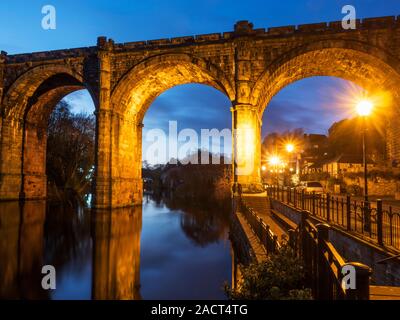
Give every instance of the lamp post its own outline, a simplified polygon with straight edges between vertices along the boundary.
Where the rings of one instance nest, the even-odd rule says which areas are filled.
[[[290,167],[293,160],[293,156],[295,149],[295,147],[293,143],[289,143],[287,144],[286,144],[285,148],[289,155],[289,160],[288,162]],[[293,171],[291,167],[290,170],[290,175],[289,186],[291,185],[292,181],[292,177],[291,175]],[[297,167],[297,162],[296,165]]]
[[[275,155],[270,157],[269,162],[270,166],[274,168],[274,173],[275,171],[276,177],[275,175],[277,185],[279,185],[278,171],[278,167],[281,163],[281,158],[280,160],[279,156]]]
[[[368,185],[367,156],[366,137],[367,125],[366,121],[367,117],[371,114],[373,107],[373,103],[368,100],[362,100],[357,104],[356,109],[358,114],[362,119],[362,141],[364,176],[364,228],[368,233],[371,229],[371,221],[368,198]]]
[[[358,115],[362,118],[362,144],[364,175],[364,199],[367,203],[368,201],[368,181],[367,174],[368,176],[367,167],[367,158],[366,135],[367,128],[366,123],[366,119],[371,113],[373,108],[373,104],[371,101],[367,100],[363,100],[358,103],[356,107]]]

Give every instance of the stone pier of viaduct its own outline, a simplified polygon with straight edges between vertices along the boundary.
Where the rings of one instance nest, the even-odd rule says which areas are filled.
[[[323,23],[262,29],[254,29],[252,24],[246,21],[238,22],[230,32],[117,44],[111,39],[99,37],[96,46],[81,48],[12,55],[0,52],[0,200],[37,199],[46,198],[46,129],[49,116],[58,101],[71,92],[86,88],[90,93],[96,107],[97,129],[94,205],[98,208],[122,207],[141,203],[142,191],[141,175],[142,145],[142,122],[147,109],[158,95],[174,86],[189,83],[207,84],[223,92],[231,101],[234,153],[235,181],[245,186],[260,184],[260,140],[262,115],[270,100],[279,90],[300,79],[315,76],[333,76],[352,81],[370,92],[378,90],[390,93],[391,101],[386,111],[387,160],[400,160],[400,132],[398,107],[400,82],[400,17],[382,17],[357,20],[357,30],[343,30],[340,22]]]

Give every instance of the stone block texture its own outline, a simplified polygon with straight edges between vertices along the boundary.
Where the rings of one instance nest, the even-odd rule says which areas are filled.
[[[97,126],[96,173],[94,205],[98,208],[122,207],[140,204],[142,195],[141,168],[141,146],[142,122],[147,110],[156,97],[173,86],[189,83],[199,83],[209,85],[226,94],[232,103],[232,119],[235,181],[245,187],[260,184],[260,140],[262,115],[272,97],[281,89],[298,80],[314,76],[333,76],[352,81],[374,94],[378,90],[389,94],[392,102],[387,105],[387,156],[389,161],[400,160],[398,101],[400,84],[400,18],[384,17],[357,21],[357,30],[343,30],[339,22],[324,23],[263,29],[254,29],[252,24],[242,20],[234,26],[234,31],[229,32],[146,41],[119,43],[105,37],[99,37],[96,46],[90,47],[13,55],[0,52],[0,199],[37,199],[46,197],[45,151],[46,147],[46,127],[49,116],[58,101],[73,91],[86,88],[92,96],[96,107]]]

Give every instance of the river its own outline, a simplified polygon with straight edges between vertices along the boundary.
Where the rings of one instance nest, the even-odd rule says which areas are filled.
[[[198,205],[185,201],[168,198],[156,198],[146,194],[142,206],[108,211],[93,211],[79,207],[63,206],[51,204],[44,201],[29,201],[22,204],[15,202],[0,202],[0,298],[5,299],[226,299],[223,287],[225,282],[230,284],[232,269],[231,246],[229,238],[229,208],[217,206],[211,203]],[[56,289],[44,290],[41,285],[43,274],[41,273],[43,265],[53,265],[56,271]]]

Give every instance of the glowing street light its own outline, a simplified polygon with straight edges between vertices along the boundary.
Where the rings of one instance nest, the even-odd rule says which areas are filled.
[[[264,165],[261,167],[262,171],[266,171],[266,166]]]
[[[269,164],[273,166],[277,166],[281,164],[281,161],[279,157],[277,156],[271,156],[269,159]]]
[[[280,157],[277,155],[272,155],[268,160],[269,165],[273,167],[275,174],[276,181],[277,185],[279,184],[278,171],[278,165],[279,167],[282,163]]]
[[[372,102],[369,100],[361,100],[358,104],[357,103],[356,110],[359,116],[365,117],[370,115],[372,111],[374,106]]]
[[[286,145],[286,151],[290,153],[292,153],[294,150],[295,149],[293,144],[290,143]]]

